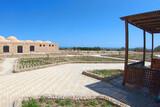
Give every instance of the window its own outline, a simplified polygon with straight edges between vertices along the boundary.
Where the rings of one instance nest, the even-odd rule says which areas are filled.
[[[40,48],[42,46],[40,43]]]
[[[35,47],[34,46],[30,46],[30,52],[34,52],[35,51]]]
[[[51,47],[51,44],[49,44],[49,47]]]
[[[51,46],[54,47],[54,45]]]
[[[45,47],[45,44],[42,46]]]
[[[17,46],[17,53],[23,53],[23,46]]]
[[[3,51],[4,53],[8,53],[9,51],[9,46],[3,46]]]

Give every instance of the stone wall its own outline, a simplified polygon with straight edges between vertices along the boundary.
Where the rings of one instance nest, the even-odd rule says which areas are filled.
[[[43,53],[41,52],[45,53],[49,53],[58,52],[59,48],[57,44],[42,43],[32,42],[2,42],[0,45],[0,54],[10,55],[15,54],[26,54],[39,53]],[[17,53],[17,46],[22,46],[23,48],[23,53]],[[4,53],[3,50],[3,46],[9,46],[9,52]],[[32,53],[30,50],[30,46],[34,46],[34,50]]]

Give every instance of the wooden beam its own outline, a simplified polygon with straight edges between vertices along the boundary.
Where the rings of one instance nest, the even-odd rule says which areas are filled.
[[[160,30],[159,31],[160,27],[143,27],[143,30],[145,30],[145,31],[150,33],[150,32],[160,32]],[[152,34],[152,33],[151,33]]]
[[[151,62],[153,58],[154,46],[154,33],[152,33],[152,43],[151,56]]]
[[[130,23],[130,24],[139,28],[146,31],[147,32],[151,34],[154,33],[159,33],[160,31],[159,26],[158,28],[154,28],[146,27],[146,28],[142,26],[137,25],[139,24],[136,25],[136,24],[129,21],[127,22]]]
[[[143,47],[143,60],[145,66],[146,53],[146,32],[147,31],[143,30],[143,40],[144,40],[143,44],[144,42]]]
[[[125,85],[127,77],[127,73],[128,69],[127,71],[128,61],[128,56],[129,42],[129,32],[128,25],[128,21],[125,20],[125,60],[124,73],[123,81],[123,85]]]
[[[135,19],[136,20],[130,20],[134,22],[146,21],[155,20],[159,20],[159,16],[150,16],[152,17],[148,16],[147,17]]]
[[[133,23],[128,21],[128,23],[129,23],[134,26],[135,26],[140,29],[143,30],[144,30],[144,28],[140,26],[136,25]],[[154,32],[152,31],[149,29],[150,30],[146,29],[145,28],[146,32],[150,33]]]
[[[157,33],[159,33],[159,31],[152,31],[152,29],[145,29],[141,26],[136,25],[133,23],[128,21],[128,23],[129,23],[134,26],[135,26],[140,29],[145,30],[147,32],[152,34],[152,32]]]
[[[132,20],[143,19],[148,18],[155,17],[159,16],[160,12],[160,10],[156,11],[155,11],[143,13],[131,15],[127,16],[121,17],[122,20]]]
[[[158,22],[153,22],[141,23],[137,24],[139,23],[134,23],[141,26],[142,25],[155,25],[153,24],[159,25],[160,23],[160,21],[156,21]]]
[[[156,17],[144,19],[130,20],[133,22],[137,24],[146,23],[144,22],[149,23],[153,23],[151,22],[155,23],[153,22],[159,22],[160,20],[160,16],[158,16]]]
[[[151,28],[155,29],[156,28],[160,28],[160,23],[158,24],[152,24],[140,25],[139,26],[146,28]]]

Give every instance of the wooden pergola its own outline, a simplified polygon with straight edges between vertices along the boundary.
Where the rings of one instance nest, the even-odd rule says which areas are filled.
[[[120,18],[124,21],[125,21],[125,65],[124,76],[123,85],[125,85],[127,83],[136,85],[141,86],[145,86],[147,87],[155,93],[154,89],[156,91],[160,89],[160,79],[157,78],[160,78],[160,77],[159,73],[160,73],[160,60],[156,59],[153,58],[154,44],[154,34],[156,33],[160,33],[160,10],[156,11],[154,11],[145,13],[132,15],[123,17]],[[139,28],[143,30],[143,59],[141,62],[137,62],[132,64],[128,64],[128,60],[129,42],[129,24],[130,24]],[[152,40],[151,59],[151,68],[145,67],[146,51],[146,32],[150,33],[152,36]],[[155,77],[158,76],[159,76],[159,77]]]

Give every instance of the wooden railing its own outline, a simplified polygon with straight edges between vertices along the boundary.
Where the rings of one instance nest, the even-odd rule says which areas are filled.
[[[160,59],[156,58],[154,58],[153,60],[152,58],[151,67],[151,68],[156,69],[160,69]]]
[[[138,87],[144,87],[148,88],[151,93],[158,95],[160,91],[160,70],[154,69],[149,68],[144,66],[144,62],[135,62],[137,63],[130,64],[128,65],[126,71],[127,69],[127,74],[126,81],[129,85],[130,84],[134,85]]]

